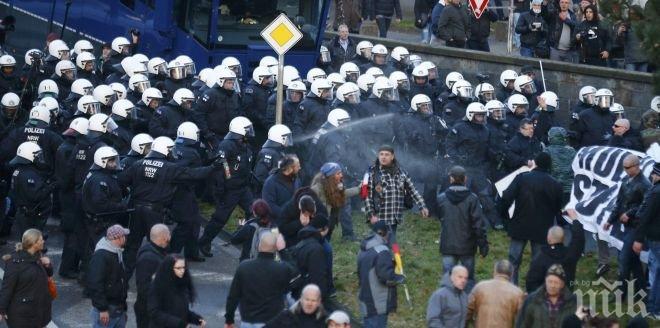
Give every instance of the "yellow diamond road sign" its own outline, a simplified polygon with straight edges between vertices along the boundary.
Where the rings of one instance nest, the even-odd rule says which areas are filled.
[[[279,54],[281,55],[287,52],[292,47],[302,38],[302,34],[294,24],[289,19],[286,14],[282,13],[264,29],[261,33],[262,38]]]

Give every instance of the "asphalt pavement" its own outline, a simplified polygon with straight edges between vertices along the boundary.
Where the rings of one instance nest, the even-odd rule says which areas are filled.
[[[226,245],[220,238],[215,238],[212,245],[214,256],[203,263],[187,263],[192,275],[198,296],[199,297],[191,309],[204,317],[209,328],[224,327],[225,303],[233,275],[238,264],[239,251],[235,247]],[[58,298],[53,302],[52,315],[52,322],[48,327],[56,327],[79,328],[92,327],[90,311],[92,306],[90,300],[82,297],[83,288],[74,280],[63,279],[57,275],[62,252],[63,234],[59,231],[58,222],[50,219],[45,230],[50,234],[45,246],[49,249],[47,255],[54,264]],[[133,277],[130,282],[130,287],[128,295],[128,327],[136,327],[133,306],[137,295]],[[0,254],[10,253],[18,240],[18,236],[14,236],[8,243],[0,248]],[[3,322],[0,327],[7,327]],[[237,321],[240,317],[237,312]]]

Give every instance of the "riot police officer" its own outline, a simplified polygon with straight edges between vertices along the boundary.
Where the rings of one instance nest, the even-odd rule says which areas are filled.
[[[15,71],[16,65],[16,61],[14,57],[10,55],[4,55],[0,57],[0,94],[4,95],[5,93],[10,92],[20,92],[21,86],[19,79]]]
[[[0,139],[2,139],[16,126],[25,124],[27,117],[21,109],[21,102],[19,96],[14,93],[11,92],[4,94],[0,100],[1,111],[0,112]]]
[[[198,242],[200,227],[202,219],[195,196],[195,184],[191,183],[178,184],[172,200],[172,206],[171,213],[174,220],[177,224],[172,233],[172,239],[170,245],[170,251],[176,253],[180,253],[183,248],[186,260],[191,261],[202,262],[206,259],[199,256],[199,247]],[[197,168],[203,165],[202,159],[199,154],[199,129],[193,122],[184,122],[177,128],[177,137],[173,151],[174,160],[179,166],[190,168]]]
[[[341,128],[350,122],[350,117],[347,111],[340,108],[335,108],[329,113],[326,121],[319,129],[311,140],[307,152],[304,180],[309,183],[319,170],[322,164],[328,162],[333,162],[348,163],[347,152],[351,152],[347,146],[349,134]]]
[[[171,99],[176,90],[183,88],[190,89],[191,83],[188,78],[187,71],[185,63],[179,60],[175,59],[168,63],[169,79],[164,81],[164,86],[166,91],[167,92],[163,95],[165,99]]]
[[[201,254],[208,257],[212,256],[211,249],[211,242],[223,228],[236,206],[240,206],[246,213],[250,213],[250,208],[253,198],[249,185],[252,178],[252,152],[249,145],[249,138],[254,136],[254,129],[251,121],[245,117],[239,116],[231,120],[228,133],[218,147],[219,157],[225,164],[224,172],[216,172],[214,176],[216,200],[217,204],[210,221],[207,225],[203,234],[199,241]]]
[[[388,50],[383,44],[377,44],[372,47],[371,52],[371,59],[369,63],[363,64],[360,68],[361,72],[366,72],[369,68],[376,67],[382,70],[384,75],[388,76],[396,69],[387,62]]]
[[[339,72],[340,75],[344,78],[345,82],[348,82],[357,83],[357,79],[359,78],[360,74],[360,70],[358,66],[354,63],[352,62],[345,62],[345,63],[341,65]]]
[[[401,46],[396,46],[392,51],[390,57],[390,63],[395,70],[405,72],[408,70],[410,64],[409,59],[410,53],[406,48]]]
[[[484,82],[477,85],[474,90],[474,97],[480,102],[485,105],[487,102],[496,99],[495,96],[495,91],[494,87],[490,83]]]
[[[61,60],[68,60],[70,57],[70,50],[66,43],[61,40],[57,39],[50,42],[48,46],[48,55],[43,61],[43,68],[45,76],[52,76],[55,72],[55,67],[57,63]]]
[[[394,118],[392,116],[396,114],[398,109],[394,102],[398,97],[397,91],[393,83],[388,78],[380,77],[376,79],[372,88],[372,92],[369,98],[360,104],[361,111],[365,116],[372,118],[365,126],[354,134],[361,134],[364,139],[368,144],[368,149],[375,149],[380,145],[386,143],[391,144],[393,141],[393,122]]]
[[[79,262],[81,258],[78,239],[78,231],[75,230],[76,226],[76,201],[74,185],[71,180],[67,178],[67,171],[71,169],[67,165],[69,159],[78,139],[84,136],[88,133],[88,127],[89,123],[87,118],[79,117],[72,120],[67,130],[63,132],[63,142],[57,150],[55,157],[54,177],[58,185],[58,199],[60,203],[60,212],[61,222],[60,227],[64,235],[64,241],[61,261],[59,269],[59,275],[68,279],[76,279],[79,272]]]
[[[87,95],[91,96],[93,91],[94,86],[89,80],[82,78],[77,78],[71,85],[70,93],[62,103],[65,111],[67,111],[70,115],[74,115],[77,109],[78,100],[83,96]]]
[[[505,103],[507,100],[513,93],[515,91],[514,86],[515,81],[518,76],[517,72],[513,70],[503,70],[500,75],[500,86],[497,92],[497,99]]]
[[[436,95],[434,89],[429,83],[429,74],[427,69],[421,65],[419,65],[412,70],[412,81],[410,95],[412,100],[415,96],[419,94],[423,94],[432,99],[435,99]]]
[[[507,107],[509,108],[510,114],[506,116],[506,121],[508,126],[509,132],[509,139],[514,136],[516,132],[521,120],[527,117],[529,106],[527,99],[523,95],[517,94],[512,94],[507,101]]]
[[[330,108],[330,103],[333,97],[332,86],[328,80],[320,78],[311,83],[310,91],[305,98],[299,105],[297,113],[295,117],[294,130],[293,130],[296,135],[303,136],[314,132],[322,125],[326,118]]]
[[[27,230],[33,228],[43,230],[50,213],[52,207],[50,195],[57,185],[53,181],[49,180],[41,169],[45,163],[42,156],[41,148],[37,143],[26,141],[21,144],[16,151],[16,155],[8,164],[15,169],[12,175],[10,195],[17,208],[16,220],[21,236]]]
[[[374,45],[370,42],[365,40],[359,42],[356,47],[356,53],[352,60],[352,62],[360,68],[360,72],[363,73],[367,70],[365,68],[363,71],[362,67],[370,63],[372,49]]]
[[[132,44],[127,38],[123,37],[117,37],[112,40],[111,45],[112,53],[109,59],[103,63],[102,67],[103,79],[107,78],[108,76],[116,71],[115,65],[119,64],[122,60],[131,54],[132,49]]]
[[[612,126],[614,122],[614,118],[610,110],[611,105],[613,102],[613,93],[607,89],[598,89],[594,95],[595,105],[591,108],[585,110],[580,113],[578,119],[573,128],[575,134],[575,138],[579,147],[583,147],[595,145],[606,145],[612,134]]]
[[[235,86],[237,79],[234,72],[226,68],[222,68],[218,70],[216,83],[201,96],[197,101],[195,107],[196,121],[203,137],[208,144],[215,148],[220,141],[220,137],[228,133],[229,124],[231,119],[236,116],[240,109],[239,96],[235,91]]]
[[[594,98],[595,92],[596,94],[597,89],[592,86],[585,86],[580,89],[578,96],[578,101],[572,108],[572,121],[575,122],[579,119],[579,113],[585,110],[593,107],[595,102]]]
[[[336,98],[331,105],[331,109],[340,108],[345,110],[352,117],[362,117],[358,112],[362,109],[359,105],[361,100],[360,97],[360,89],[356,84],[351,82],[347,82],[338,88],[336,94]]]
[[[295,114],[296,116],[300,103],[304,98],[307,90],[305,84],[301,81],[291,81],[285,90],[286,98],[282,106],[282,124],[289,126],[294,126],[295,120]],[[267,118],[268,126],[273,126],[276,122],[276,102],[269,102],[269,105],[267,109]]]
[[[96,70],[96,59],[94,55],[90,52],[83,52],[76,56],[75,60],[77,68],[77,76],[79,79],[82,78],[87,80],[95,86],[101,83],[101,80]]]
[[[530,108],[535,108],[538,106],[538,102],[536,98],[538,95],[538,90],[535,82],[529,75],[523,74],[517,77],[514,82],[514,94],[520,94],[524,96],[527,100]]]
[[[558,125],[555,120],[555,113],[558,108],[558,97],[553,91],[544,91],[539,97],[539,105],[531,116],[530,119],[532,120],[534,127],[534,138],[548,145],[548,131],[554,126]]]
[[[461,79],[452,84],[452,92],[443,107],[442,116],[449,126],[453,126],[454,125],[465,117],[467,106],[474,101],[473,94],[473,90],[469,81]]]
[[[136,103],[140,101],[143,93],[147,89],[151,88],[151,83],[148,79],[144,74],[135,74],[129,79],[128,84],[128,90],[126,95],[126,99],[130,100],[131,102]]]
[[[438,172],[442,172],[438,158],[439,153],[444,156],[444,147],[440,146],[447,132],[447,125],[441,118],[433,113],[432,102],[431,98],[424,94],[418,94],[411,100],[409,110],[399,123],[396,129],[397,138],[402,144],[403,151],[400,160],[410,166],[409,171],[413,180],[423,182],[424,188],[423,196],[427,205],[433,212],[435,209],[436,187],[439,181]]]
[[[169,137],[157,137],[152,143],[151,150],[143,159],[128,167],[119,174],[119,181],[122,186],[131,187],[131,200],[136,208],[131,225],[131,234],[127,243],[124,259],[128,272],[132,272],[135,266],[136,256],[143,237],[147,235],[153,225],[157,223],[163,223],[168,214],[171,203],[176,190],[176,185],[182,183],[188,183],[192,180],[201,180],[207,178],[218,165],[193,168],[181,166],[172,161],[172,150],[175,144]]]
[[[178,128],[184,121],[192,121],[192,108],[195,98],[193,92],[186,88],[182,88],[175,91],[171,100],[163,105],[156,109],[154,114],[149,124],[149,134],[155,136],[166,136],[172,138],[176,137]]]
[[[372,92],[372,88],[375,82],[375,78],[371,75],[367,74],[363,74],[358,77],[358,81],[357,84],[360,90],[360,96],[361,102],[365,101],[368,99]]]
[[[487,126],[490,132],[491,143],[492,147],[491,151],[490,176],[492,181],[498,181],[506,175],[505,161],[505,146],[508,142],[510,137],[510,129],[506,120],[506,113],[508,109],[501,101],[494,99],[486,103],[485,107],[488,112]]]
[[[147,133],[149,129],[149,124],[152,119],[154,111],[159,107],[163,99],[162,93],[156,88],[151,87],[145,90],[142,94],[140,102],[137,103],[136,108],[132,111],[131,124],[131,131],[136,134],[143,133]]]
[[[399,98],[393,103],[398,107],[398,111],[401,115],[407,113],[410,108],[410,88],[411,90],[410,82],[407,75],[401,71],[395,71],[390,74],[389,79],[394,85],[398,92]]]
[[[159,85],[163,85],[161,89],[164,89],[164,83],[167,78],[167,62],[163,58],[159,57],[152,57],[147,64],[148,75],[147,76],[151,84],[160,89]]]
[[[293,147],[293,139],[291,130],[285,125],[278,124],[271,127],[268,132],[268,138],[257,155],[254,170],[254,194],[261,195],[261,191],[263,184],[270,174],[271,170],[278,168],[280,160],[285,156],[285,150],[289,147]]]
[[[109,85],[101,84],[94,88],[93,93],[94,98],[100,103],[100,112],[109,116],[112,112],[112,106],[117,99],[117,96],[115,92]]]
[[[254,141],[258,146],[266,140],[266,132],[268,128],[267,117],[266,119],[268,102],[272,89],[275,84],[274,75],[267,67],[260,66],[253,69],[252,78],[243,90],[242,105],[242,111],[255,125],[256,135]]]
[[[120,170],[119,155],[117,151],[111,147],[106,146],[98,148],[94,154],[93,164],[90,168],[82,187],[82,206],[88,220],[86,220],[88,237],[92,245],[95,245],[105,232],[108,227],[118,223],[123,225],[127,224],[126,212],[127,208],[127,203],[123,198],[123,190],[118,181],[117,174]]]
[[[69,95],[73,81],[75,81],[77,77],[77,73],[75,64],[68,60],[60,60],[55,67],[55,72],[50,78],[57,83],[59,91],[58,97],[58,101],[64,101],[67,96]]]
[[[135,107],[129,100],[124,99],[120,99],[113,104],[111,117],[117,126],[110,134],[114,135],[113,142],[114,147],[119,153],[126,154],[130,149],[130,145],[134,135],[130,128],[130,116]]]
[[[134,136],[131,142],[131,149],[125,157],[121,159],[121,165],[122,169],[126,169],[144,157],[150,150],[151,145],[154,139],[149,135],[145,133],[141,133]]]
[[[33,142],[39,145],[42,159],[48,172],[52,171],[56,150],[62,142],[62,138],[57,134],[51,130],[49,126],[51,118],[51,114],[49,110],[42,106],[36,106],[30,112],[30,118],[24,127],[17,127],[10,131],[7,136],[0,144],[0,149],[3,157],[15,153],[20,144],[27,141]]]

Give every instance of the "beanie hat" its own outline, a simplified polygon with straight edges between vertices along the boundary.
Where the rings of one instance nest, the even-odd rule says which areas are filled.
[[[547,270],[546,277],[553,275],[559,278],[563,281],[566,282],[566,274],[561,264],[554,264],[550,266],[551,267]]]
[[[324,177],[329,177],[337,173],[338,172],[342,171],[342,170],[341,166],[337,163],[333,162],[328,162],[324,164],[323,165],[320,170]]]
[[[387,233],[389,230],[386,223],[382,220],[378,220],[375,224],[372,225],[372,231],[376,233],[383,232]]]
[[[130,231],[131,230],[123,228],[120,224],[115,224],[107,229],[106,234],[106,238],[109,240],[115,240],[120,238],[120,237],[128,235]]]
[[[383,144],[385,145],[381,145],[379,149],[379,152],[384,151],[390,152],[390,153],[394,154],[394,149],[391,145]]]

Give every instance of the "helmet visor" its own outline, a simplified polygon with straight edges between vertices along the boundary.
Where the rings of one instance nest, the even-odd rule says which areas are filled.
[[[489,115],[493,120],[500,121],[504,121],[506,118],[506,110],[503,108],[495,108],[490,111]]]
[[[494,99],[494,95],[493,91],[484,91],[480,93],[481,99],[481,100],[486,102]]]
[[[371,52],[372,48],[364,48],[360,50],[361,56],[367,59],[370,59],[371,57]]]
[[[133,84],[135,90],[141,94],[142,93],[147,89],[151,87],[150,85],[150,81],[146,80],[148,81],[140,81]]]
[[[286,99],[288,102],[297,103],[301,101],[304,95],[303,96],[303,92],[304,91],[287,89],[286,95]]]
[[[253,125],[248,125],[250,126],[245,127],[245,132],[246,132],[245,136],[248,137],[254,137],[255,135],[255,133]]]
[[[92,103],[84,104],[83,107],[86,111],[86,113],[90,116],[102,112],[100,111],[101,107],[101,103],[99,102],[90,102]]]
[[[468,98],[472,97],[472,88],[467,86],[463,87],[461,87],[457,88],[458,94],[459,97],[464,98]]]
[[[522,85],[521,87],[521,91],[525,94],[531,95],[532,94],[536,93],[537,91],[535,83],[532,81]]]
[[[243,75],[242,72],[242,67],[239,63],[239,65],[229,66],[228,68],[234,72],[237,77],[241,77]]]
[[[356,83],[359,76],[360,75],[359,72],[346,72],[346,74],[345,78],[346,82],[351,82]]]
[[[521,114],[527,113],[529,106],[528,104],[515,104],[513,105],[514,109],[514,113]]]
[[[331,61],[331,57],[329,51],[321,51],[320,54],[320,59],[321,63],[330,63]]]
[[[359,104],[361,100],[358,91],[356,91],[344,95],[344,103],[355,104]]]
[[[196,74],[197,74],[195,63],[189,63],[185,65],[186,75],[188,76],[192,76]]]
[[[430,102],[422,102],[424,103],[419,103],[418,102],[416,111],[422,115],[427,117],[432,115],[433,114],[433,110]]]
[[[389,101],[398,101],[399,99],[399,95],[396,89],[389,88],[381,91],[381,93],[380,98]]]
[[[83,88],[83,95],[93,95],[93,87],[91,86],[89,87],[87,87]]]
[[[437,68],[435,67],[428,69],[428,76],[429,80],[433,80],[437,79],[438,75],[437,72]]]
[[[77,71],[74,69],[68,69],[62,71],[62,76],[66,78],[69,81],[75,81],[77,77]]]
[[[282,136],[283,145],[286,147],[290,147],[293,146],[293,138],[291,133],[283,135]]]
[[[610,96],[601,96],[597,98],[597,105],[602,108],[608,108],[611,106],[612,102],[612,97]]]
[[[171,78],[177,80],[184,79],[186,76],[187,69],[184,65],[183,67],[173,67],[169,69],[169,74]]]
[[[397,81],[398,83],[398,89],[408,91],[410,91],[410,87],[411,88],[409,80],[405,79],[407,80],[401,80]]]

